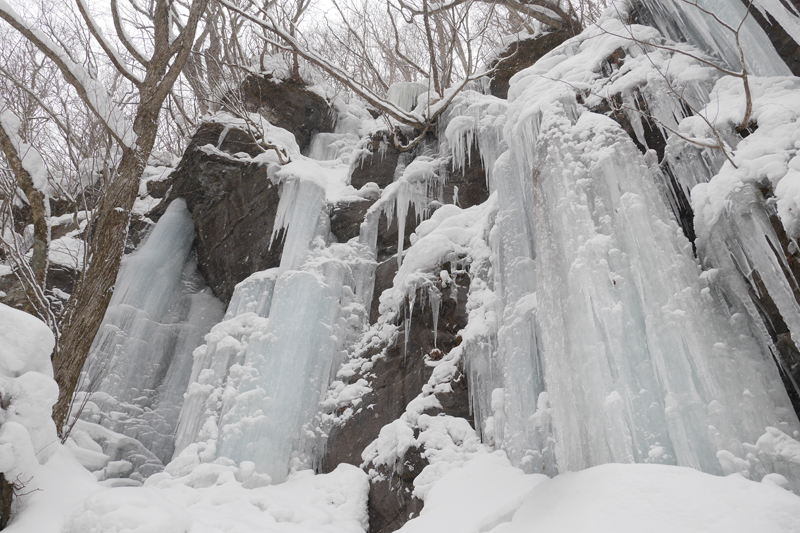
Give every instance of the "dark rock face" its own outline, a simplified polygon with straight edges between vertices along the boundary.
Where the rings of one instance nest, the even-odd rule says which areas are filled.
[[[775,47],[779,55],[784,61],[795,76],[800,76],[800,47],[770,15],[763,16],[758,9],[751,8],[750,13],[763,29]],[[784,4],[792,4],[800,12],[800,0],[784,0]]]
[[[280,235],[271,243],[274,221],[279,201],[279,189],[268,180],[266,167],[218,155],[212,155],[199,150],[206,144],[216,145],[224,127],[220,124],[206,123],[195,135],[178,167],[171,177],[173,187],[163,206],[173,199],[180,197],[185,199],[194,219],[197,232],[197,249],[199,270],[217,297],[224,302],[229,302],[235,285],[254,272],[279,266],[282,249]],[[256,156],[260,151],[246,132],[230,129],[219,149],[232,155],[241,151]]]
[[[245,80],[239,89],[248,112],[260,113],[272,124],[285,129],[294,134],[298,145],[302,151],[307,149],[314,134],[321,132],[332,132],[335,125],[333,113],[327,102],[319,95],[308,90],[303,84],[293,80],[276,80],[268,76],[251,76]]]
[[[379,467],[378,471],[383,480],[371,482],[368,502],[369,522],[369,532],[374,533],[387,533],[398,530],[410,519],[419,515],[423,507],[423,501],[413,496],[413,481],[429,463],[418,447],[412,447],[407,450],[400,468],[394,469],[384,466]]]
[[[331,232],[336,238],[338,242],[346,242],[355,237],[358,237],[360,230],[360,226],[365,216],[371,205],[375,203],[375,199],[353,199],[335,204],[331,209],[330,216],[331,228]]]
[[[444,189],[444,203],[455,203],[455,187],[458,187],[457,198],[457,205],[465,209],[485,202],[489,197],[489,192],[486,180],[486,174],[476,142],[474,142],[470,151],[469,162],[462,171],[455,171],[450,174]]]
[[[394,277],[398,271],[396,256],[393,256],[379,264],[376,269],[373,299],[371,303],[369,319],[371,324],[376,323],[379,317],[379,303],[380,295],[387,289],[392,287]]]
[[[565,31],[555,31],[536,38],[527,39],[513,43],[504,51],[500,55],[500,59],[492,63],[492,67],[497,67],[490,85],[491,94],[500,98],[507,98],[510,78],[518,72],[532,65],[547,53],[570,37],[569,33]]]
[[[379,434],[381,427],[401,417],[409,402],[418,396],[432,374],[432,368],[425,363],[436,359],[459,344],[461,340],[456,333],[466,326],[468,315],[466,306],[469,278],[465,272],[454,272],[452,285],[441,288],[442,296],[435,341],[431,307],[421,307],[422,297],[418,294],[413,310],[407,345],[402,331],[387,349],[384,356],[377,359],[372,368],[365,376],[353,376],[353,381],[363,378],[368,380],[373,391],[363,397],[360,410],[342,426],[335,426],[330,431],[322,471],[331,471],[339,463],[362,464],[361,453]],[[374,533],[386,533],[397,530],[412,516],[418,515],[423,503],[412,496],[413,481],[427,463],[419,449],[409,449],[400,468],[386,471],[372,482],[369,499],[370,531]],[[433,416],[440,413],[467,418],[472,424],[465,376],[459,375],[452,382],[452,393],[437,395],[443,410],[427,413]],[[376,281],[376,300],[382,287],[390,286],[396,267],[395,259],[391,258],[380,266]],[[381,346],[373,353],[363,354],[367,358],[380,352]]]
[[[358,190],[370,181],[376,183],[380,188],[384,188],[394,181],[394,175],[401,152],[395,148],[392,139],[384,132],[372,136],[365,147],[368,152],[363,154],[353,165],[350,178],[350,184]]]

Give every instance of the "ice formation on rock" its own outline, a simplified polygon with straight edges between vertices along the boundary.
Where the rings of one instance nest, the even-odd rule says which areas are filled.
[[[782,380],[792,374],[753,294],[774,305],[785,324],[784,341],[800,340],[800,314],[790,255],[797,253],[798,220],[797,99],[800,90],[758,27],[746,20],[741,38],[747,49],[756,129],[745,138],[736,129],[743,116],[742,81],[692,56],[704,52],[725,68],[738,70],[737,58],[729,54],[733,36],[687,4],[671,1],[638,8],[654,27],[622,22],[622,4],[608,11],[598,25],[569,40],[511,79],[508,101],[466,90],[457,96],[439,121],[439,142],[424,141],[411,153],[400,153],[391,184],[356,191],[346,184],[350,165],[358,164],[364,145],[359,118],[345,113],[336,132],[316,135],[306,158],[294,152],[292,162],[279,168],[271,160],[268,177],[282,188],[273,238],[285,239],[280,267],[252,275],[237,286],[223,321],[214,326],[179,375],[188,383],[168,475],[187,475],[204,463],[247,470],[247,487],[283,481],[292,470],[311,465],[324,446],[325,423],[345,423],[370,387],[369,372],[384,346],[408,341],[415,305],[431,312],[435,331],[451,275],[445,263],[469,274],[468,321],[455,348],[428,364],[431,377],[400,419],[387,424],[362,456],[365,466],[399,468],[409,447],[420,448],[429,462],[414,485],[422,499],[452,465],[497,449],[505,450],[512,465],[548,476],[611,462],[683,465],[714,474],[740,473],[755,480],[785,478],[792,490],[800,490],[800,463],[795,456],[800,427]],[[477,147],[491,193],[488,201],[468,209],[442,204],[442,188],[449,172],[464,172]],[[365,213],[358,237],[345,244],[333,242],[328,206],[345,197],[378,198]],[[373,296],[380,217],[397,221],[397,272],[389,289]],[[436,395],[451,391],[455,374],[467,374],[475,429],[462,419],[424,413],[442,407]],[[180,243],[168,246],[188,253],[191,230],[177,200],[136,257],[144,256],[163,223]],[[408,111],[428,88],[412,83],[391,86],[389,99]],[[744,14],[704,0],[703,5],[731,23]],[[406,249],[406,222],[412,206],[418,221]],[[367,308],[378,297],[378,322],[368,325]],[[110,316],[127,310],[115,299]],[[179,279],[182,266],[172,266],[170,276]],[[117,293],[136,295],[121,282]]]
[[[664,61],[655,49],[648,60],[627,35],[642,41],[661,38],[651,28],[627,27],[608,17],[599,26],[562,45],[512,80],[504,134],[510,150],[496,158],[492,182],[500,204],[493,240],[494,280],[502,318],[496,332],[497,353],[474,358],[470,364],[485,370],[471,373],[471,387],[483,391],[476,399],[476,418],[485,421],[495,442],[507,450],[513,462],[536,473],[577,470],[608,462],[660,462],[684,465],[719,474],[739,471],[757,479],[775,468],[758,443],[768,432],[798,437],[800,429],[768,347],[759,334],[759,322],[729,304],[732,295],[713,282],[714,271],[702,273],[664,195],[666,179],[649,154],[643,155],[616,122],[591,110],[601,97],[619,93],[623,102],[634,93],[648,105],[659,124],[675,130],[684,117],[662,84],[682,84],[690,105],[702,108],[716,74],[689,64],[681,77],[646,73]],[[447,133],[451,145],[471,131],[452,118]],[[763,235],[768,225],[755,226],[730,232],[748,240]],[[797,491],[800,481],[798,464],[781,470]],[[615,54],[626,58],[618,72],[602,63]],[[628,106],[625,113],[638,121],[636,107]],[[642,130],[633,129],[638,141],[646,145]],[[767,245],[756,245],[764,259]],[[781,276],[779,268],[763,269]],[[496,364],[498,373],[484,371]],[[694,173],[689,180],[705,181]],[[638,90],[647,81],[648,91]]]
[[[280,268],[256,273],[237,285],[223,322],[216,325],[206,337],[206,344],[197,349],[186,400],[177,430],[175,460],[170,468],[176,471],[219,458],[253,462],[255,470],[251,485],[284,481],[291,468],[311,464],[318,437],[310,423],[317,415],[320,396],[329,384],[331,371],[341,363],[345,349],[360,333],[366,319],[365,302],[370,302],[375,269],[374,248],[357,242],[329,244],[330,222],[325,208],[327,195],[336,193],[348,167],[347,157],[337,157],[335,163],[322,166],[311,160],[299,159],[274,172],[282,187],[273,239],[283,230],[284,245]],[[327,147],[338,144],[353,147],[352,132],[345,123],[341,132],[315,137],[310,155],[329,160]]]
[[[194,238],[194,224],[183,200],[176,200],[171,204],[143,245],[123,262],[113,296],[87,362],[83,387],[76,404],[84,409],[81,416],[88,421],[102,425],[140,441],[164,463],[171,457],[174,444],[174,432],[192,367],[192,353],[212,326],[223,314],[222,305],[205,285],[197,270],[197,264],[191,249]]]

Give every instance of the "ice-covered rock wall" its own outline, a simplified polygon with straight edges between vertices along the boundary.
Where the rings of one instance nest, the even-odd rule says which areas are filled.
[[[365,309],[370,300],[375,263],[375,248],[360,243],[358,237],[347,243],[332,243],[327,205],[329,195],[336,195],[349,164],[349,156],[358,136],[345,124],[338,133],[320,134],[312,140],[310,155],[318,157],[321,162],[300,157],[271,174],[280,186],[280,203],[275,217],[273,239],[283,230],[283,250],[279,267],[254,274],[236,286],[224,321],[216,325],[206,337],[206,344],[196,351],[192,375],[177,433],[177,446],[170,472],[183,472],[199,463],[223,459],[253,465],[247,481],[251,486],[284,480],[291,469],[312,465],[319,435],[312,422],[317,416],[320,396],[328,387],[330,374],[342,362],[347,347],[361,331],[367,316]]]
[[[335,131],[317,134],[300,148],[286,131],[265,123],[263,130],[286,149],[290,163],[251,145],[229,115],[194,143],[222,169],[204,187],[228,191],[246,171],[252,190],[269,189],[274,210],[259,212],[258,229],[268,227],[274,250],[259,233],[257,255],[275,254],[261,265],[237,243],[237,255],[253,274],[236,285],[223,319],[218,305],[204,340],[194,337],[194,356],[167,371],[156,352],[131,339],[158,339],[175,283],[191,275],[191,219],[175,199],[146,244],[128,262],[99,342],[126,373],[110,371],[89,405],[89,415],[166,453],[167,448],[134,420],[168,419],[143,399],[167,397],[161,378],[177,384],[165,404],[174,410],[185,393],[180,419],[170,413],[176,448],[167,471],[174,476],[187,474],[203,463],[238,464],[237,479],[252,487],[284,480],[294,469],[352,461],[371,472],[371,521],[375,531],[399,527],[451,465],[491,450],[504,450],[515,467],[550,475],[611,462],[678,464],[717,474],[740,473],[755,480],[777,473],[800,491],[800,466],[794,458],[800,426],[791,401],[800,362],[800,262],[797,185],[800,85],[787,72],[759,27],[746,19],[741,35],[752,95],[752,118],[743,128],[744,94],[737,56],[729,54],[735,36],[686,2],[642,3],[634,13],[619,2],[594,26],[567,40],[510,80],[507,100],[465,89],[441,116],[438,131],[409,152],[396,150],[392,133],[357,104],[338,103]],[[406,83],[389,94],[396,105],[409,109],[426,88]],[[703,0],[699,5],[731,23],[744,14],[738,8]],[[467,200],[455,186],[480,177],[481,184]],[[222,205],[212,193],[206,217]],[[239,226],[235,238],[247,241],[251,229]],[[219,224],[215,247],[228,238]],[[123,350],[140,354],[136,360],[121,357]],[[226,137],[251,151],[233,150]]]
[[[81,418],[138,440],[165,464],[171,458],[174,444],[174,431],[183,401],[183,394],[189,381],[193,361],[192,353],[203,341],[203,337],[222,316],[224,307],[212,294],[197,271],[197,263],[191,248],[194,238],[194,224],[184,201],[176,200],[170,205],[142,246],[134,253],[124,259],[112,299],[92,348],[75,405],[81,409]]]
[[[456,159],[464,160],[464,148],[477,139],[484,161],[494,161],[491,184],[500,206],[492,235],[495,300],[488,306],[502,318],[487,336],[495,351],[466,347],[477,420],[483,422],[484,438],[507,450],[513,462],[534,473],[576,470],[607,462],[660,462],[683,465],[718,474],[737,472],[756,479],[772,471],[787,476],[795,490],[800,489],[800,465],[789,462],[770,442],[800,436],[800,427],[780,375],[785,366],[750,294],[769,292],[788,326],[800,307],[792,292],[794,282],[789,238],[776,236],[770,203],[755,196],[760,179],[773,187],[786,208],[780,221],[792,230],[790,181],[792,174],[797,113],[787,93],[796,90],[794,80],[778,78],[750,81],[755,101],[753,119],[759,129],[744,141],[733,128],[743,115],[742,82],[675,50],[654,28],[623,25],[612,11],[598,25],[566,43],[511,79],[508,110],[500,121],[492,117],[493,101],[476,96],[460,117],[451,118],[447,136]],[[674,15],[658,20],[665,31],[680,27],[680,36],[713,54],[733,38],[701,16]],[[747,34],[746,45],[755,58],[750,71],[776,76],[787,71],[764,36]],[[694,228],[676,224],[690,195],[696,213],[698,263],[687,235]],[[717,148],[697,148],[716,134],[727,143]],[[499,124],[509,151],[487,132]],[[717,6],[723,17],[739,17],[735,10]],[[472,110],[483,107],[480,121],[469,118]],[[774,167],[756,169],[758,159]]]

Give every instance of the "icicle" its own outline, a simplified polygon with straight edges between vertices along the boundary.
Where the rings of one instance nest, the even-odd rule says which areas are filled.
[[[313,214],[320,214],[325,196],[325,191],[319,184],[307,179],[293,178],[284,182],[273,228],[271,244],[281,230],[286,230],[280,268],[282,272],[297,269],[304,261],[308,252],[309,245],[317,229],[318,217]]]
[[[421,95],[427,92],[428,88],[425,84],[414,82],[399,82],[391,85],[388,90],[387,95],[387,99],[405,111],[410,111],[416,107],[417,103],[417,98]]]
[[[642,3],[652,18],[654,25],[664,34],[676,41],[688,41],[706,52],[718,57],[724,61],[726,67],[735,70],[740,70],[739,53],[736,46],[734,34],[692,4],[678,0],[650,0]],[[788,68],[778,55],[764,32],[752,16],[746,16],[747,5],[740,2],[728,2],[724,0],[698,0],[699,7],[709,11],[735,28],[744,20],[740,34],[740,40],[750,75],[763,76],[779,76],[792,75]]]
[[[434,340],[434,348],[437,348],[438,332],[438,323],[442,294],[435,286],[432,285],[427,288],[431,307],[433,324]]]
[[[404,365],[407,357],[407,348],[414,305],[415,305],[416,291],[414,290],[409,294],[407,294],[404,306],[405,311],[404,324]]]

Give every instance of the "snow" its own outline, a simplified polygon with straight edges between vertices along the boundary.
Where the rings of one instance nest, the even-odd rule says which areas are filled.
[[[716,477],[687,468],[658,465],[628,465],[608,464],[577,472],[565,473],[538,485],[529,493],[509,524],[504,524],[492,530],[496,533],[512,533],[534,531],[591,531],[599,533],[622,533],[644,531],[656,533],[671,532],[724,533],[754,531],[777,533],[794,533],[800,530],[800,498],[780,488],[764,483],[755,483],[738,476]]]
[[[298,472],[282,485],[257,488],[244,488],[240,479],[246,475],[243,469],[221,465],[210,465],[204,477],[198,476],[174,477],[164,473],[152,477],[144,487],[110,487],[100,483],[76,461],[67,447],[60,445],[50,459],[39,468],[26,487],[26,495],[20,498],[20,510],[6,530],[15,533],[35,531],[39,533],[102,533],[119,532],[156,533],[210,533],[214,531],[234,531],[238,533],[297,532],[364,533],[367,524],[366,505],[368,488],[367,475],[351,465],[342,465],[328,475],[315,475],[310,471]]]
[[[22,140],[18,135],[21,125],[19,120],[12,111],[7,110],[0,113],[0,125],[11,140],[21,161],[22,166],[32,179],[34,188],[40,191],[45,191],[48,183],[48,173],[44,162],[37,149]]]
[[[728,161],[707,184],[700,184],[692,190],[693,208],[700,218],[704,226],[713,226],[731,202],[730,197],[747,183],[756,183],[765,179],[775,190],[779,215],[788,233],[793,236],[800,236],[800,225],[797,207],[800,203],[797,193],[800,160],[791,162],[798,150],[797,144],[800,139],[800,79],[793,77],[771,78],[749,78],[753,104],[752,119],[759,127],[753,134],[738,143],[732,157],[737,169]],[[718,81],[711,93],[711,100],[702,113],[719,129],[730,129],[742,121],[744,103],[744,89],[740,80],[725,76]],[[683,119],[680,125],[681,132],[696,137],[706,137],[710,135],[706,123],[695,117]]]
[[[49,377],[54,376],[50,357],[55,345],[55,339],[49,328],[40,320],[24,312],[0,303],[0,374],[7,377],[16,378],[28,372],[37,372]]]
[[[506,456],[502,451],[492,453],[482,454],[468,461],[460,468],[455,468],[443,476],[430,490],[425,499],[425,505],[419,517],[415,518],[404,525],[399,531],[403,533],[449,531],[488,531],[494,528],[498,523],[507,522],[522,503],[526,495],[536,486],[550,479],[540,474],[525,474],[520,470],[511,466]]]

